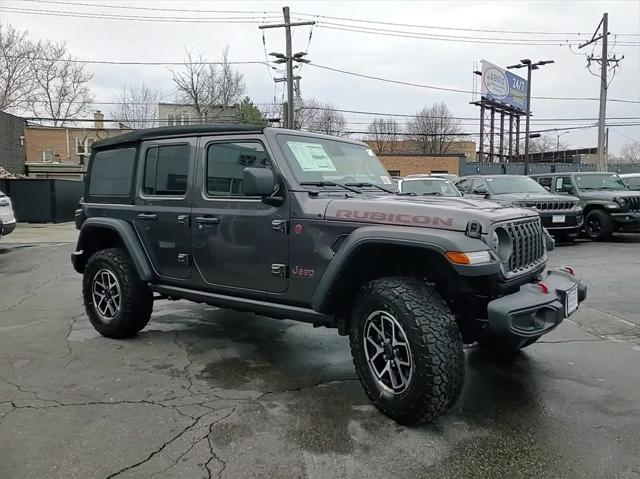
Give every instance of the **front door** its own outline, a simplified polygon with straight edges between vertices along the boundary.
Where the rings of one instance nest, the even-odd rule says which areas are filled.
[[[191,276],[190,257],[190,224],[191,194],[190,179],[193,175],[193,160],[196,144],[196,139],[182,139],[178,140],[161,140],[142,144],[140,153],[138,190],[137,209],[134,219],[135,228],[142,241],[157,274],[165,278],[174,279],[187,279]]]
[[[199,161],[196,184],[203,192],[194,196],[192,231],[192,247],[195,265],[203,280],[213,289],[231,289],[278,293],[287,289],[288,236],[288,203],[278,206],[266,205],[261,198],[244,196],[242,182],[244,167],[270,168],[276,172],[263,142],[255,137],[235,137],[227,139],[200,139],[203,158]],[[276,179],[274,190],[281,187]]]

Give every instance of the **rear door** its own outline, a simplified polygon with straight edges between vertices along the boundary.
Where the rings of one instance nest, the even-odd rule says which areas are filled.
[[[138,183],[137,210],[134,220],[135,227],[158,275],[170,279],[187,279],[191,276],[190,255],[190,230],[191,188],[196,140],[192,138],[175,140],[160,140],[141,143],[138,169]]]
[[[201,138],[201,158],[198,163],[197,186],[202,189],[194,198],[192,234],[192,248],[196,267],[203,280],[214,290],[226,289],[278,293],[287,290],[288,236],[289,209],[285,194],[285,202],[279,206],[266,205],[259,197],[246,196],[243,192],[243,172],[246,167],[269,168],[278,176],[264,141],[259,136],[234,136],[227,137]],[[276,180],[274,190],[285,187]]]

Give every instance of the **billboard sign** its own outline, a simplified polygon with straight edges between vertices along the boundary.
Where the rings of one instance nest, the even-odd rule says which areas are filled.
[[[511,72],[482,59],[482,76],[481,95],[482,99],[497,102],[522,112],[526,112],[527,102],[527,81]]]

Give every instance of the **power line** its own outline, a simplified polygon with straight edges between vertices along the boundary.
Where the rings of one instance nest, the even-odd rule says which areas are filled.
[[[430,85],[407,82],[358,73],[335,68],[317,64],[318,63],[310,63],[309,65],[319,68],[345,74],[384,82],[437,90],[444,91],[448,91],[460,93],[474,93],[473,91],[453,88],[441,87]],[[587,101],[598,101],[598,98],[578,97],[562,97],[532,96],[533,99],[550,100],[564,100]],[[640,104],[640,100],[612,99],[608,100],[612,102],[633,103]]]
[[[110,5],[89,3],[46,0],[18,0],[23,2],[66,5],[75,6],[85,6],[94,8],[98,7],[101,8],[122,9],[129,10],[152,11],[184,12],[203,13],[233,13],[256,14],[265,14],[269,13],[274,14],[280,13],[276,11],[253,11],[231,10],[217,10],[195,9],[174,8],[152,7],[141,7],[126,5]]]
[[[226,62],[218,61],[198,61],[194,62],[180,61],[129,61],[107,60],[90,60],[70,58],[60,58],[55,61],[72,63],[89,64],[123,65],[163,66],[190,65],[222,65],[226,64],[235,65],[245,65],[258,64],[263,65],[269,63],[261,60],[247,61],[230,61]],[[52,60],[48,58],[25,56],[9,56],[6,58],[16,59],[45,60]]]
[[[156,17],[144,16],[96,13],[74,12],[55,10],[32,9],[11,7],[2,7],[2,12],[7,12],[21,14],[51,16],[111,20],[134,21],[169,23],[191,23],[212,24],[216,23],[223,24],[258,24],[262,22],[263,17],[257,16],[235,17],[166,17],[160,16]],[[266,17],[269,19],[275,18],[273,17]]]
[[[538,35],[559,35],[586,36],[589,32],[560,32],[538,31],[525,31],[509,30],[485,29],[454,27],[434,26],[417,24],[397,23],[391,22],[349,18],[303,13],[296,13],[296,15],[326,19],[353,22],[395,26],[418,28],[438,30],[474,32],[489,33],[525,34]],[[627,33],[618,35],[625,36],[640,36],[640,33]]]
[[[398,31],[373,28],[335,24],[324,22],[318,24],[319,28],[350,32],[371,34],[391,37],[453,42],[479,44],[490,44],[520,46],[566,46],[579,45],[579,39],[571,40],[566,39],[548,40],[529,40],[525,39],[519,40],[515,39],[505,40],[498,38],[487,38],[461,37],[455,38],[451,36],[424,34],[418,32]],[[628,41],[618,43],[622,46],[638,46],[640,43]]]

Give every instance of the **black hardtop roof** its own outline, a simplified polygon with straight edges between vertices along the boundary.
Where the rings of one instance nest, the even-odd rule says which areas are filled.
[[[197,135],[223,133],[249,133],[247,132],[261,133],[264,128],[260,126],[252,125],[230,124],[197,124],[193,125],[172,126],[132,130],[131,132],[98,141],[92,144],[92,149],[96,149],[144,140]]]

